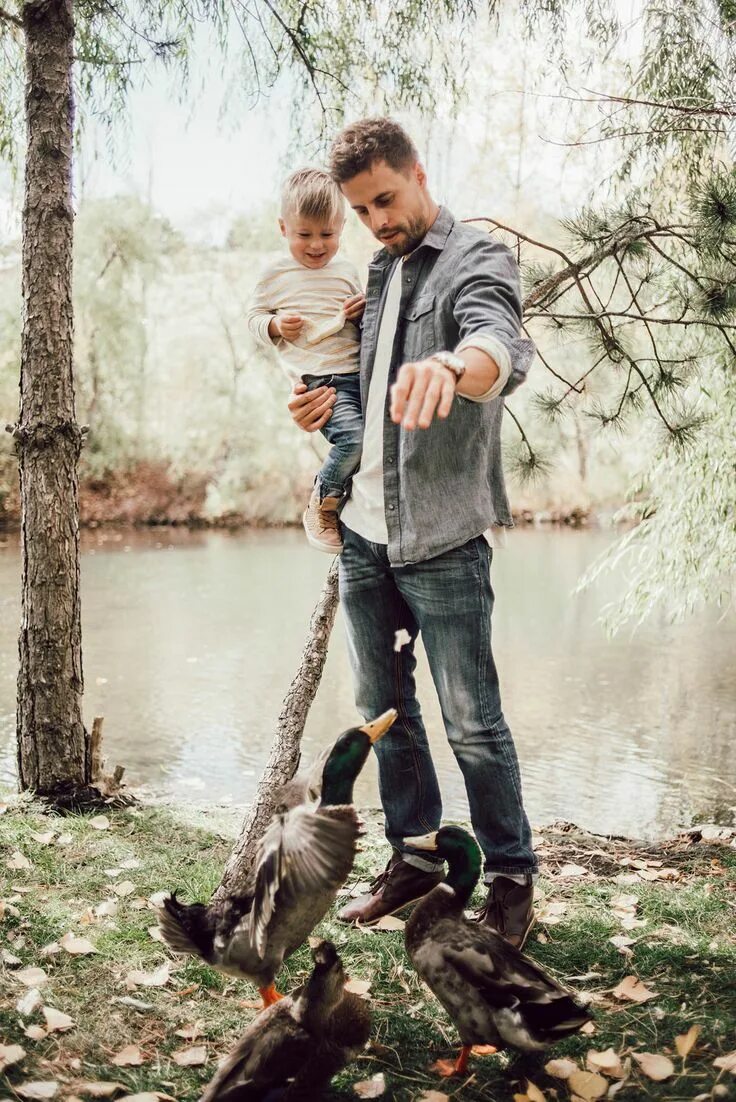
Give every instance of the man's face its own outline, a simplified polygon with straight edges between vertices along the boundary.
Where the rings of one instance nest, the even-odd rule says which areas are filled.
[[[344,195],[361,220],[393,257],[411,253],[424,237],[431,224],[432,203],[426,187],[426,176],[420,164],[416,163],[403,172],[395,170],[382,161],[375,161],[371,167],[340,185]]]
[[[286,214],[279,222],[282,235],[286,238],[291,255],[304,267],[316,269],[325,267],[338,251],[341,233],[344,225],[343,213],[332,219],[321,220],[294,214]]]

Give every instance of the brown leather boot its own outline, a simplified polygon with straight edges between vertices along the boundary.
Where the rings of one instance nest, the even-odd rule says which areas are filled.
[[[382,917],[395,914],[417,901],[440,883],[444,878],[444,873],[441,868],[435,873],[430,873],[417,868],[404,861],[398,851],[394,852],[384,871],[374,879],[367,894],[352,900],[340,910],[337,917],[341,922],[356,923],[367,926],[373,925]]]
[[[484,923],[499,933],[511,944],[520,950],[523,949],[535,919],[533,908],[534,884],[522,885],[501,875],[495,877],[488,890],[488,894],[485,906],[474,914],[473,920]]]

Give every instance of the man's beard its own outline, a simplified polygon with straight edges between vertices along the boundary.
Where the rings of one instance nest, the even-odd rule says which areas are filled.
[[[401,236],[392,242],[381,242],[391,257],[405,256],[414,251],[425,237],[430,225],[424,216],[418,215],[403,224],[399,224],[396,228],[396,232]]]

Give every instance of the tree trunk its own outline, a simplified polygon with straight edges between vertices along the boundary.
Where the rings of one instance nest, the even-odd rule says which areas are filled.
[[[297,672],[284,700],[268,762],[261,777],[255,799],[247,814],[239,837],[228,860],[221,882],[214,894],[213,899],[242,891],[255,858],[258,844],[273,814],[275,791],[293,778],[299,764],[301,739],[308,714],[321,680],[339,599],[337,561],[330,569],[310,622],[309,632]]]
[[[79,584],[79,521],[77,465],[83,437],[76,422],[73,382],[72,244],[73,236],[72,181],[73,107],[72,75],[74,26],[72,0],[27,0],[23,8],[27,74],[26,92],[27,148],[23,218],[23,321],[19,422],[14,431],[19,461],[22,516],[22,620],[20,633],[17,719],[19,784],[61,804],[75,803],[88,787],[91,767],[90,740],[80,713],[83,689]]]

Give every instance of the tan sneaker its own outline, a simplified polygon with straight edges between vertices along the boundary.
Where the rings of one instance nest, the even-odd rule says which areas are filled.
[[[327,553],[337,554],[342,551],[343,545],[340,533],[337,511],[340,499],[336,497],[326,497],[320,502],[318,485],[315,485],[307,509],[303,515],[303,524],[308,541],[312,547]]]

